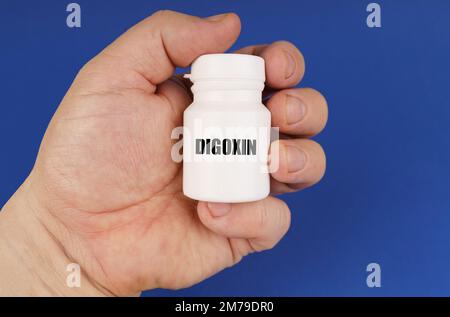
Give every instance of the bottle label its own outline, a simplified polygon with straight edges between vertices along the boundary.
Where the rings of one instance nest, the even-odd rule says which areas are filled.
[[[257,139],[223,139],[215,138],[213,139],[195,139],[195,153],[198,155],[206,154],[207,155],[256,155],[257,149]]]
[[[236,163],[246,168],[256,169],[264,173],[272,172],[278,170],[278,142],[272,142],[278,140],[279,130],[270,126],[270,117],[264,114],[241,112],[232,116],[221,113],[209,113],[202,118],[201,114],[185,118],[185,125],[181,130],[177,129],[176,133],[172,132],[172,139],[180,140],[173,145],[171,154],[174,161],[178,163],[182,161],[190,166],[194,165],[208,167],[214,165],[214,168],[227,170]],[[208,165],[200,165],[204,163]]]

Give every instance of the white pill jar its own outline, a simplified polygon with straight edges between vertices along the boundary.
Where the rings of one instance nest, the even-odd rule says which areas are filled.
[[[265,67],[263,59],[256,56],[240,54],[209,54],[198,57],[192,65],[190,74],[185,76],[192,80],[193,103],[184,111],[183,138],[183,191],[186,196],[200,201],[234,203],[260,200],[266,197],[270,190],[270,180],[268,170],[268,159],[270,140],[271,114],[262,103],[262,94],[265,78]]]

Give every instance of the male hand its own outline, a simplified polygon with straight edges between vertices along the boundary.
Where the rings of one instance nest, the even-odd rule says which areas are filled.
[[[188,84],[179,77],[173,77],[175,66],[188,67],[200,54],[225,52],[239,36],[240,20],[235,14],[226,14],[203,19],[169,11],[160,11],[131,28],[81,69],[50,123],[42,142],[36,163],[28,178],[0,213],[0,250],[4,255],[0,263],[0,293],[9,294],[62,295],[66,294],[89,295],[132,295],[146,289],[159,288],[175,289],[190,286],[237,262],[247,254],[272,248],[285,235],[290,223],[290,211],[284,202],[271,196],[258,202],[235,204],[222,204],[193,201],[182,194],[182,165],[171,160],[171,130],[182,125],[182,112],[192,102]],[[326,100],[316,90],[305,88],[291,88],[298,84],[304,73],[304,61],[301,53],[290,43],[282,41],[240,49],[238,53],[259,55],[265,59],[267,89],[275,94],[265,103],[272,114],[272,125],[277,126],[285,137],[280,141],[280,168],[271,175],[271,189],[273,194],[297,191],[318,182],[325,171],[325,157],[320,145],[307,138],[321,131],[327,120]],[[81,266],[81,289],[70,289],[65,285],[66,265],[73,262]]]

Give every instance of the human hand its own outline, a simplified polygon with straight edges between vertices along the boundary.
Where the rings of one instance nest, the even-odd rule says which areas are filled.
[[[235,264],[244,256],[254,251],[270,249],[284,236],[290,224],[290,211],[284,202],[272,196],[257,202],[237,204],[222,204],[193,201],[182,194],[181,164],[173,162],[170,155],[173,142],[170,137],[172,129],[182,125],[182,112],[192,102],[189,87],[183,79],[173,76],[175,66],[186,67],[200,54],[224,52],[233,44],[240,32],[240,20],[235,14],[227,14],[204,19],[162,10],[134,26],[83,67],[58,108],[45,134],[35,165],[28,178],[0,213],[0,250],[6,255],[0,264],[0,272],[17,272],[0,278],[12,293],[51,294],[100,294],[131,295],[150,288],[178,288],[190,286],[225,268]],[[272,114],[272,126],[278,126],[285,137],[280,142],[280,168],[271,176],[271,189],[273,194],[297,191],[318,182],[325,172],[325,157],[320,145],[307,138],[321,131],[327,120],[326,100],[315,89],[293,88],[303,77],[304,63],[301,53],[289,42],[276,42],[270,45],[259,45],[240,49],[238,53],[259,55],[265,59],[268,91],[279,90],[265,103]],[[70,291],[65,284],[66,265],[71,262],[78,263],[82,270],[82,288]],[[20,276],[29,276],[29,266],[35,266],[31,279],[39,280],[38,286],[23,286]],[[0,292],[9,293],[4,287]]]

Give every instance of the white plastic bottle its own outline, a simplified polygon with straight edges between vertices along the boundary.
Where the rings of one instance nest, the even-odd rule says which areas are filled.
[[[264,87],[265,75],[264,59],[256,56],[239,54],[209,54],[198,57],[191,66],[191,75],[186,75],[193,83],[192,90],[194,97],[193,103],[184,111],[183,148],[183,193],[193,199],[211,202],[245,202],[263,199],[270,193],[270,183],[267,163],[270,141],[270,131],[271,119],[270,112],[262,103],[262,91]]]

